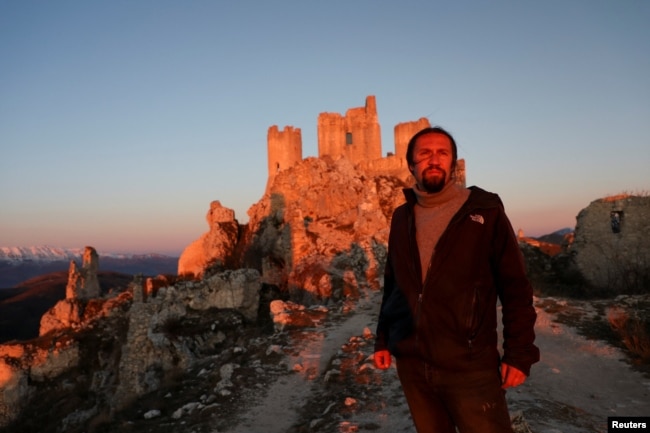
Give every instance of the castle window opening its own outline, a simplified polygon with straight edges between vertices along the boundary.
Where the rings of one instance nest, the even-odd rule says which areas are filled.
[[[346,132],[346,145],[351,145],[353,144],[353,140],[352,133],[350,132]]]
[[[610,212],[610,219],[611,229],[613,233],[620,233],[621,231],[621,225],[623,217],[623,211],[614,211]]]

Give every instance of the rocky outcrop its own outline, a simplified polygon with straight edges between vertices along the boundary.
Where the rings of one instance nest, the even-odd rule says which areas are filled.
[[[81,325],[84,308],[88,300],[100,297],[101,291],[97,274],[99,263],[99,257],[94,247],[86,246],[82,258],[82,266],[80,269],[74,260],[71,261],[68,275],[68,279],[66,287],[66,298],[58,302],[41,317],[39,335],[44,335],[54,330],[61,329],[76,328]]]
[[[67,299],[60,302],[43,322],[54,324],[40,337],[34,341],[0,346],[0,427],[7,425],[17,417],[28,403],[45,388],[63,402],[76,395],[93,396],[83,401],[61,422],[63,430],[87,423],[91,418],[106,416],[124,407],[142,394],[156,390],[177,374],[191,368],[200,357],[217,351],[221,344],[234,344],[245,325],[256,322],[259,305],[260,274],[251,268],[215,274],[201,281],[183,281],[151,290],[153,282],[136,280],[129,290],[102,298],[85,300]],[[76,318],[75,322],[62,320],[54,321],[54,317]],[[157,279],[159,286],[165,279]]]
[[[279,172],[263,198],[249,209],[249,227],[243,243],[242,265],[261,270],[263,283],[275,285],[294,293],[303,291],[307,299],[338,298],[355,293],[361,285],[378,288],[383,274],[390,219],[394,208],[403,202],[402,188],[407,186],[401,179],[389,176],[371,176],[354,166],[345,158],[334,160],[325,157],[306,159],[290,168]]]
[[[650,196],[637,196],[625,194],[596,200],[578,214],[576,224],[574,241],[570,248],[574,263],[584,278],[594,289],[630,293],[646,291],[650,280],[650,208]]]
[[[236,271],[227,271],[198,282],[180,282],[173,286],[160,288],[155,296],[147,298],[147,302],[134,302],[128,316],[128,330],[119,363],[119,381],[111,401],[114,409],[121,409],[138,396],[157,389],[174,373],[187,370],[192,366],[198,352],[214,347],[225,340],[226,336],[218,324],[209,322],[215,311],[237,311],[237,316],[220,315],[232,325],[241,325],[241,320],[256,321],[259,302],[260,276],[256,270],[241,269]],[[201,333],[199,338],[185,336],[188,330],[183,330],[183,325],[193,321],[208,322],[207,329]],[[135,286],[133,292],[142,291],[143,287]]]
[[[100,287],[97,275],[99,264],[99,258],[96,250],[92,247],[86,246],[84,250],[82,261],[82,267],[80,270],[73,259],[70,263],[68,282],[66,288],[66,299],[90,299],[100,297]]]
[[[210,230],[185,248],[179,259],[178,270],[178,275],[199,279],[203,277],[208,269],[213,267],[222,269],[230,263],[239,237],[239,226],[233,210],[222,206],[219,201],[213,201],[207,214],[206,219]]]
[[[6,425],[18,415],[27,401],[37,393],[34,385],[56,378],[77,365],[79,357],[79,344],[70,338],[62,338],[57,340],[49,341],[47,347],[36,343],[0,345],[0,427]]]
[[[82,317],[83,305],[81,301],[77,299],[63,299],[57,303],[41,317],[39,332],[39,335],[42,336],[54,330],[70,328],[77,328],[81,325]]]

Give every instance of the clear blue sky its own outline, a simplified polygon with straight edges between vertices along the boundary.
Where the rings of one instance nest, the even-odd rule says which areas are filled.
[[[266,135],[270,125],[301,127],[304,156],[317,156],[317,114],[363,106],[367,95],[376,95],[384,155],[393,149],[393,125],[423,117],[452,131],[459,145],[459,156],[467,161],[467,181],[501,195],[515,230],[522,228],[527,235],[539,235],[575,225],[575,216],[593,200],[621,192],[650,192],[650,1],[579,0],[460,2],[355,0],[349,1],[109,1],[101,2],[0,0],[0,246],[93,246],[101,252],[155,252],[176,254],[209,229],[204,217],[213,199],[235,210],[238,221],[247,222],[246,210],[263,196],[267,176]]]

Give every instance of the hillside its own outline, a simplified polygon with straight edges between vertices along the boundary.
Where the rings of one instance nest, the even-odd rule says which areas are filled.
[[[65,298],[66,287],[68,276],[68,272],[54,272],[32,278],[11,289],[0,290],[0,343],[15,340],[25,340],[34,338],[38,336],[40,322],[42,315],[52,307],[58,301]],[[102,294],[111,291],[122,291],[133,279],[133,275],[102,271],[98,275]]]

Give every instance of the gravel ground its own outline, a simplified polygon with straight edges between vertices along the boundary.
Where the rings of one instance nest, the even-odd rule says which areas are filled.
[[[331,306],[326,316],[313,327],[262,333],[259,328],[244,328],[237,346],[202,360],[195,368],[169,387],[142,398],[131,408],[94,431],[149,432],[230,433],[374,432],[381,433],[414,432],[408,411],[394,367],[386,371],[379,371],[372,366],[373,337],[380,300],[379,292],[369,292],[354,302]],[[578,329],[593,320],[593,303],[572,303],[558,299],[538,299],[537,343],[542,353],[542,360],[534,366],[529,379],[525,384],[508,392],[508,400],[518,433],[583,433],[606,432],[607,415],[650,416],[650,378],[631,364],[622,350],[604,341],[585,337]],[[555,320],[571,310],[572,325]]]

